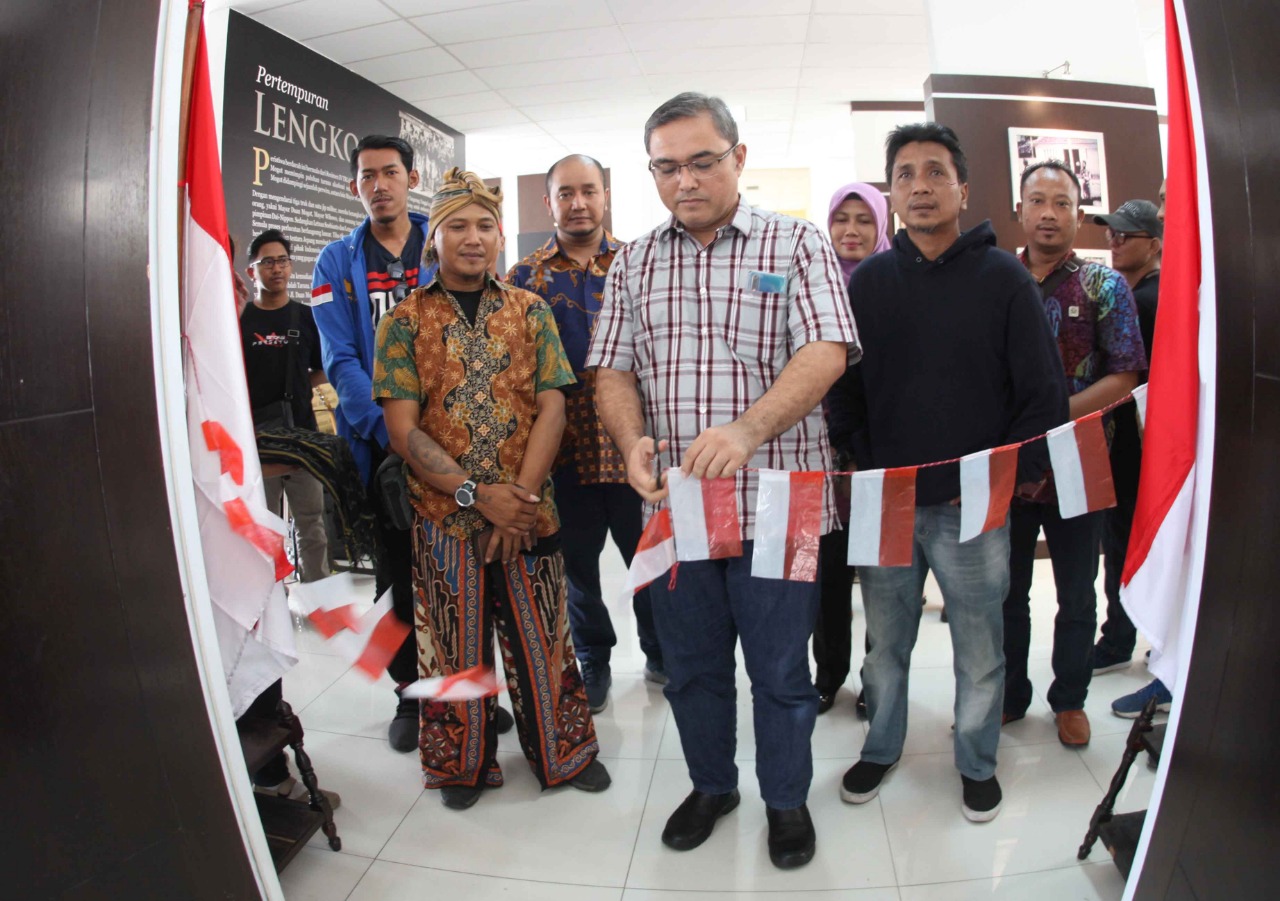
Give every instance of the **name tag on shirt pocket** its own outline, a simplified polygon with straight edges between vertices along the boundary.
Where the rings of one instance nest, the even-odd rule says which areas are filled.
[[[786,288],[786,277],[779,274],[761,271],[754,270],[747,272],[747,285],[749,289],[764,294],[779,294],[784,292]]]
[[[1067,313],[1069,318],[1079,318],[1080,314],[1080,307],[1076,305],[1072,305],[1068,307]]]

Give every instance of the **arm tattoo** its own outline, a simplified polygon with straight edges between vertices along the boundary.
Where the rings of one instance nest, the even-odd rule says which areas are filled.
[[[439,474],[460,474],[465,476],[466,472],[439,445],[419,428],[414,428],[409,432],[408,447],[413,461],[425,472]]]

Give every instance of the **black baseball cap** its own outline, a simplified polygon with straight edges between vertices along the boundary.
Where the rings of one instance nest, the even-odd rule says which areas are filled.
[[[1112,213],[1105,215],[1095,215],[1092,220],[1097,224],[1107,226],[1115,232],[1126,233],[1145,232],[1154,237],[1163,238],[1163,224],[1158,217],[1158,207],[1150,201],[1141,199],[1133,199],[1125,202]]]

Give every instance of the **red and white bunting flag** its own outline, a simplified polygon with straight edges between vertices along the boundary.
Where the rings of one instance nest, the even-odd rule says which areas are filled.
[[[677,562],[670,510],[663,508],[656,512],[645,526],[634,554],[624,587],[623,597],[628,598],[670,570]]]
[[[400,620],[393,608],[390,587],[370,609],[359,617],[352,628],[338,632],[330,640],[343,656],[373,681],[379,678],[411,631],[411,627]]]
[[[667,483],[669,487],[669,500],[678,561],[694,561],[742,556],[742,536],[734,478],[702,479],[686,476],[679,468],[667,469]]]
[[[198,30],[188,107],[187,150],[182,186],[184,190],[183,327],[189,446],[205,570],[232,709],[238,717],[259,694],[298,661],[281,578],[292,570],[284,554],[285,523],[267,510],[249,402],[234,291],[205,35],[202,22]]]
[[[760,470],[759,475],[754,548],[751,574],[756,577],[816,582],[818,563],[818,546],[821,533],[825,473]]]
[[[478,666],[447,676],[421,679],[401,689],[400,696],[404,698],[426,699],[451,702],[476,700],[497,695],[506,689],[506,682],[491,669]]]
[[[961,507],[961,522],[959,540],[965,542],[1002,525],[1006,520],[1012,495],[1016,486],[1018,445],[1008,445],[962,457],[960,465]]]
[[[1144,421],[1142,462],[1135,514],[1121,582],[1121,599],[1135,625],[1154,645],[1150,669],[1170,690],[1177,690],[1178,665],[1193,637],[1201,584],[1213,440],[1213,407],[1216,389],[1216,329],[1212,240],[1202,241],[1202,223],[1211,228],[1208,212],[1200,206],[1194,110],[1188,80],[1188,63],[1175,2],[1165,4],[1169,123],[1164,254]]]
[[[1132,392],[1132,396],[1135,404],[1135,414],[1138,427],[1140,432],[1144,429],[1147,412],[1147,401],[1148,383],[1137,386]]]
[[[351,573],[336,573],[324,579],[308,583],[297,582],[289,588],[289,597],[295,600],[308,620],[324,638],[329,639],[343,630],[357,630],[360,617],[359,607],[349,600],[361,593]]]
[[[915,466],[891,469],[857,472],[851,477],[848,564],[855,566],[904,566],[911,565],[914,543],[915,495]]]
[[[1100,412],[1095,412],[1051,430],[1046,435],[1061,518],[1070,518],[1115,506],[1116,500],[1108,449]]]

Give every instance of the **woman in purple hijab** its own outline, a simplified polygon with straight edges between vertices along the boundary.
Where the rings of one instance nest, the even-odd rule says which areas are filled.
[[[819,714],[827,712],[834,705],[836,692],[849,676],[851,656],[851,598],[854,570],[846,564],[847,528],[822,536],[819,547],[820,611],[814,634],[814,654],[817,665],[815,686],[819,694]],[[850,183],[839,188],[831,197],[828,221],[828,228],[847,286],[856,267],[871,254],[889,249],[890,243],[886,230],[888,211],[887,199],[877,188],[865,183]],[[843,526],[848,523],[848,486],[846,477],[837,480],[836,487],[840,516]],[[850,461],[837,461],[837,469],[846,470],[853,466]],[[857,711],[865,716],[861,693]]]

